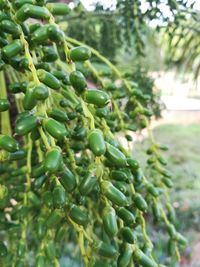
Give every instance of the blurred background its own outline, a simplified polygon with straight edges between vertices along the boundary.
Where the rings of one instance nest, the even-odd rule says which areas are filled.
[[[174,186],[170,193],[173,205],[177,213],[176,222],[180,230],[189,240],[188,247],[182,252],[180,266],[200,267],[200,144],[199,140],[200,134],[200,13],[200,1],[184,0],[108,0],[83,0],[81,1],[61,1],[69,3],[72,11],[68,16],[60,20],[60,24],[69,36],[77,39],[93,47],[114,63],[126,76],[131,78],[140,89],[150,96],[150,106],[154,113],[153,119],[151,124],[157,140],[168,145],[169,149],[165,154],[173,174]],[[133,153],[142,160],[148,145],[148,137],[144,131],[134,136],[135,145]],[[147,229],[160,239],[159,247],[156,248],[157,257],[165,257],[167,249],[164,245],[165,235],[159,230],[154,228],[152,223],[152,229]],[[104,73],[109,76],[109,69],[97,60],[93,59],[98,71]]]

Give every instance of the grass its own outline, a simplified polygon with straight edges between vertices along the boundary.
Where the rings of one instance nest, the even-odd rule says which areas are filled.
[[[185,254],[190,250],[192,256],[193,247],[198,237],[200,237],[199,233],[200,229],[200,140],[200,125],[196,124],[184,125],[168,124],[159,126],[154,129],[154,134],[158,142],[164,144],[168,144],[169,150],[163,153],[168,161],[168,167],[171,172],[172,170],[174,186],[170,193],[173,205],[176,208],[180,231],[186,236],[189,242],[189,245]],[[141,162],[145,155],[144,151],[148,148],[149,142],[147,138],[141,142],[136,143],[134,154],[134,156],[139,158]],[[187,265],[182,265],[180,266],[200,267],[200,262]],[[142,164],[145,164],[144,160]]]
[[[162,143],[167,143],[169,147],[169,151],[166,153],[169,163],[170,168],[174,174],[174,181],[176,190],[189,189],[195,190],[200,190],[200,154],[199,147],[200,125],[196,124],[192,124],[187,126],[179,125],[166,125],[158,127],[154,130],[155,135],[157,140]]]

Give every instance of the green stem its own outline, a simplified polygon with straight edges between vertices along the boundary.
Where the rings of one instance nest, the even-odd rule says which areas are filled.
[[[48,140],[42,128],[43,127],[39,127],[38,129],[43,142],[47,150],[51,150],[49,149],[51,148],[48,142]]]
[[[95,129],[95,122],[94,118],[92,114],[88,108],[85,102],[81,99],[81,103],[83,110],[83,111],[85,115],[90,121],[90,128],[91,130]]]
[[[1,132],[2,134],[6,134],[11,136],[12,135],[11,130],[10,118],[9,111],[5,111],[0,113],[1,119]],[[0,73],[0,83],[1,87],[0,92],[0,98],[5,99],[7,99],[7,93],[5,81],[4,73],[2,70]]]

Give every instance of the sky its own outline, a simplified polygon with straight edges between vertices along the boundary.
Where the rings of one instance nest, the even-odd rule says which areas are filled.
[[[81,0],[81,1],[85,7],[89,10],[90,10],[94,9],[92,7],[92,3],[98,3],[96,2],[102,3],[105,8],[112,7],[110,6],[115,6],[117,1],[115,0],[108,0],[110,1],[106,0]]]
[[[81,1],[85,7],[89,10],[92,10],[93,9],[92,6],[93,3],[99,2],[103,4],[105,8],[107,8],[113,6],[113,7],[115,6],[117,1],[115,0],[108,0],[110,1],[106,0],[81,0]],[[195,9],[196,9],[200,11],[200,0],[196,0],[195,7],[194,5]],[[188,3],[192,2],[194,0],[188,0]],[[146,1],[142,0],[140,1],[144,2]]]

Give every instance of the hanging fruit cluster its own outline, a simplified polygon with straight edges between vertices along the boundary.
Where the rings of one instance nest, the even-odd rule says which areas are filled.
[[[27,266],[59,266],[59,260],[64,254],[74,258],[79,251],[85,266],[120,266],[137,266],[152,267],[161,266],[153,256],[153,245],[147,233],[145,224],[148,214],[153,214],[156,222],[160,222],[169,234],[170,254],[177,259],[179,245],[186,243],[184,237],[176,231],[173,218],[174,211],[167,196],[167,188],[172,186],[171,175],[165,167],[166,163],[160,152],[167,148],[156,143],[151,135],[152,144],[147,152],[150,156],[148,162],[151,173],[150,177],[145,177],[138,161],[120,143],[116,137],[116,132],[125,133],[127,141],[131,144],[133,138],[126,131],[135,131],[147,127],[152,113],[143,104],[149,100],[134,84],[125,80],[117,68],[95,50],[83,45],[77,41],[66,36],[56,23],[53,15],[65,15],[70,11],[67,5],[62,3],[47,3],[42,0],[18,0],[12,1],[0,0],[0,45],[1,49],[0,68],[0,116],[1,120],[0,151],[0,232],[1,236],[0,249],[1,266],[12,266],[16,267]],[[101,76],[89,60],[91,56],[97,57],[111,69],[113,74],[109,80]],[[76,62],[82,62],[84,68],[90,70],[98,82],[98,89],[88,89],[87,81],[83,73],[76,69]],[[121,80],[123,86],[119,87],[114,83],[116,79]],[[165,197],[165,203],[160,202]]]

